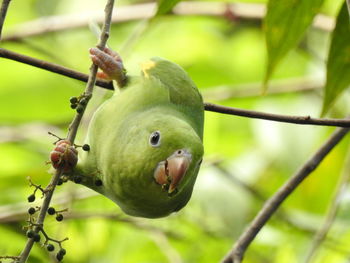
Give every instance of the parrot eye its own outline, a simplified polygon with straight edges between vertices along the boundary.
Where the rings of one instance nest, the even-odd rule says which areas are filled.
[[[149,141],[149,143],[152,145],[150,146],[156,147],[160,146],[160,132],[158,131],[153,132],[150,136]]]

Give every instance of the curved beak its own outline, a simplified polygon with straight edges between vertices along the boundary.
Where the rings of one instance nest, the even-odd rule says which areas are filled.
[[[165,189],[168,191],[168,194],[172,194],[175,190],[175,193],[178,185],[186,173],[189,167],[192,160],[192,156],[186,149],[181,149],[176,151],[171,155],[164,161],[162,161],[158,164],[156,169],[154,173],[154,177],[157,183],[161,185]]]

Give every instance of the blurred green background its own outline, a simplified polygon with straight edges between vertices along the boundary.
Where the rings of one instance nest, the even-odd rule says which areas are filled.
[[[133,262],[144,263],[219,262],[262,206],[262,199],[267,199],[316,151],[335,128],[285,124],[206,112],[204,141],[205,157],[191,201],[183,210],[166,218],[153,220],[127,217],[113,202],[73,183],[67,183],[57,189],[54,201],[56,209],[70,208],[61,224],[48,215],[45,223],[46,233],[57,239],[70,238],[62,244],[67,250],[65,262]],[[144,20],[121,22],[113,25],[108,45],[121,53],[129,74],[138,74],[140,63],[151,56],[161,56],[180,64],[188,72],[200,89],[206,101],[239,108],[282,114],[319,116],[322,105],[322,86],[325,76],[325,62],[331,33],[311,27],[297,49],[291,51],[278,67],[271,82],[271,88],[265,96],[261,96],[261,84],[266,68],[266,49],[261,19],[242,19],[238,16],[231,20],[222,16],[175,16],[167,15],[159,18],[146,27]],[[84,89],[84,83],[10,60],[0,59],[0,255],[18,255],[26,241],[22,228],[27,218],[26,211],[30,205],[24,201],[32,191],[26,178],[30,176],[35,183],[46,185],[49,179],[47,160],[55,139],[47,134],[48,130],[63,137],[74,114],[69,105],[69,97],[79,95]],[[321,225],[340,175],[349,171],[343,166],[348,154],[348,139],[344,139],[321,165],[283,204],[284,217],[275,215],[257,237],[247,252],[244,262],[302,262],[310,246],[314,233]],[[81,28],[66,30],[25,38],[20,41],[3,41],[1,47],[72,68],[87,73],[90,64],[88,49],[96,44],[96,38],[86,26]],[[5,38],[23,23],[48,16],[73,14],[77,17],[90,12],[103,12],[105,1],[81,0],[38,0],[14,1],[10,5],[3,32]],[[349,262],[350,248],[350,189],[344,189],[340,210],[329,235],[312,262]],[[97,88],[79,133],[77,143],[83,143],[89,119],[96,108],[112,92]],[[35,245],[28,262],[56,262],[44,248]],[[348,111],[349,94],[344,94],[328,116],[342,118]],[[322,13],[333,19],[343,1],[330,0],[323,5]],[[117,8],[143,1],[117,1]],[[287,92],[288,87],[300,89]],[[206,1],[201,3],[210,5],[215,2]],[[242,2],[266,2],[262,0]]]

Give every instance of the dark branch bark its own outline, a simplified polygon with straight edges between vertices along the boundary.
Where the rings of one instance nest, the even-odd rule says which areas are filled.
[[[265,113],[256,111],[240,109],[236,108],[228,107],[217,105],[210,103],[204,103],[205,110],[220,113],[239,116],[251,118],[254,118],[267,120],[281,122],[291,123],[305,125],[312,125],[329,126],[346,127],[350,127],[350,119],[332,119],[316,118],[312,118],[309,116],[294,116]]]
[[[204,103],[205,110],[215,112],[226,114],[239,116],[251,118],[255,118],[274,121],[298,124],[309,125],[331,126],[344,127],[350,127],[350,120],[346,119],[334,119],[312,118],[309,116],[293,116],[273,114],[235,108],[222,106],[209,103]],[[0,57],[2,57],[13,60],[30,65],[75,79],[86,82],[88,79],[88,75],[63,67],[59,65],[20,54],[1,48],[0,49]],[[100,80],[96,80],[96,85],[110,90],[114,89],[112,82],[108,82]]]
[[[332,135],[312,157],[301,167],[299,171],[288,180],[272,197],[268,200],[249,226],[246,231],[244,231],[237,241],[232,249],[226,256],[222,262],[225,263],[238,263],[242,261],[245,252],[248,247],[262,228],[276,211],[282,203],[297,187],[311,172],[315,170],[322,161],[337,144],[341,141],[344,136],[348,133],[349,129],[345,128],[341,128],[336,130]]]
[[[15,52],[0,48],[0,57],[9,59],[36,67],[55,73],[69,77],[80,81],[87,82],[88,78],[88,75],[80,72],[78,72],[62,66],[42,60],[23,55]],[[110,90],[114,90],[113,83],[101,80],[97,80],[96,85]]]
[[[39,215],[34,230],[37,234],[43,226],[46,215],[48,209],[56,186],[59,179],[63,172],[63,169],[57,169],[54,175],[53,175],[49,184],[45,190],[45,197],[41,206]],[[103,28],[99,43],[97,48],[103,49],[106,43],[109,36],[110,27],[113,8],[114,0],[108,0],[106,5],[105,12],[105,19]],[[68,139],[73,146],[76,135],[78,129],[85,110],[87,103],[82,112],[77,113],[74,118],[69,127],[69,130],[67,136],[67,141]],[[88,103],[89,100],[92,96],[92,92],[95,84],[97,69],[96,65],[92,64],[90,68],[90,73],[84,93],[86,97]],[[25,263],[27,260],[34,243],[34,238],[28,238],[25,247],[21,253],[19,259],[19,263]]]

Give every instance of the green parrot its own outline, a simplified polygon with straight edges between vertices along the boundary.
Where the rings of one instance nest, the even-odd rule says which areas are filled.
[[[204,107],[201,95],[193,82],[182,68],[176,64],[167,60],[156,57],[142,64],[140,77],[129,77],[126,84],[125,73],[121,60],[118,54],[107,48],[103,52],[96,48],[91,48],[90,53],[92,61],[102,69],[100,76],[116,80],[121,88],[114,92],[113,96],[102,104],[94,114],[89,126],[86,142],[90,147],[89,151],[83,152],[79,158],[78,164],[73,171],[73,175],[81,177],[81,183],[106,196],[119,205],[125,213],[134,216],[150,218],[164,217],[183,208],[190,199],[203,156],[203,142]]]

